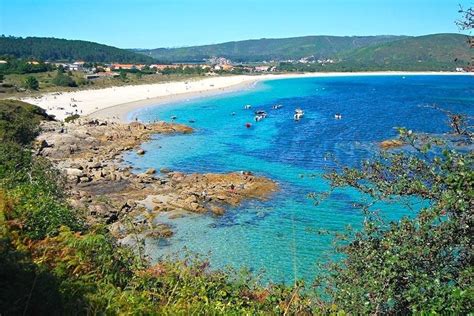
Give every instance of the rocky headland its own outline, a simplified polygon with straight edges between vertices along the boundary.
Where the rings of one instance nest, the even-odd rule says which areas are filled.
[[[42,126],[42,132],[37,139],[36,148],[37,154],[50,160],[63,175],[68,187],[70,203],[77,209],[83,210],[85,219],[89,224],[102,223],[109,225],[110,230],[117,238],[130,239],[130,234],[155,237],[167,237],[172,235],[172,230],[166,225],[158,223],[154,217],[162,212],[170,212],[174,216],[182,216],[189,212],[222,215],[227,207],[236,206],[248,199],[264,199],[277,189],[277,184],[271,180],[242,171],[224,174],[187,174],[166,169],[158,170],[151,168],[142,173],[134,173],[131,166],[125,165],[121,158],[122,153],[133,150],[139,155],[147,155],[140,145],[150,139],[153,134],[192,133],[193,129],[184,125],[161,122],[150,124],[144,124],[137,122],[126,124],[106,121],[81,119],[71,123],[53,122],[45,122]]]

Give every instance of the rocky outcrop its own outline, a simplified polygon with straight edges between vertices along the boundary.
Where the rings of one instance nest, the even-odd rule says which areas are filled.
[[[392,140],[385,140],[379,143],[379,147],[382,149],[390,149],[400,147],[404,145],[404,143],[400,140],[394,139],[390,139]]]
[[[148,125],[136,122],[124,124],[93,120],[91,121],[78,121],[67,124],[56,122],[48,122],[43,126],[44,131],[37,139],[37,154],[51,160],[64,174],[69,187],[71,204],[77,208],[86,210],[86,220],[90,223],[108,223],[112,232],[118,238],[122,238],[130,232],[137,232],[146,236],[165,237],[171,235],[171,229],[163,224],[156,222],[155,216],[161,212],[181,212],[210,213],[222,216],[226,207],[235,206],[247,199],[264,199],[278,188],[275,182],[262,177],[258,177],[248,172],[240,172],[224,174],[186,174],[163,168],[158,175],[154,167],[138,174],[132,172],[131,167],[122,165],[120,155],[125,151],[134,150],[138,152],[141,143],[148,140],[153,133],[189,133],[193,130],[187,126],[161,122]]]

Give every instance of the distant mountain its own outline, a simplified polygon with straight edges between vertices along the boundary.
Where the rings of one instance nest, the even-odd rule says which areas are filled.
[[[325,36],[307,36],[303,37],[299,37],[276,39],[265,39],[238,41],[210,45],[174,48],[163,48],[134,50],[145,55],[169,62],[198,62],[214,56],[225,57],[237,62],[247,62],[269,60],[280,60],[297,59],[313,55],[317,58],[328,58],[333,57],[343,52],[376,44],[380,44],[394,41],[406,38],[406,36],[353,36],[349,37]]]
[[[466,42],[466,36],[459,34],[434,34],[423,36],[412,37],[404,36],[362,36],[346,37],[324,36],[311,36],[291,38],[250,40],[210,45],[176,48],[161,48],[149,50],[136,50],[141,53],[168,62],[185,62],[200,61],[214,56],[225,57],[237,62],[255,62],[267,60],[297,60],[303,57],[328,58],[337,60],[336,64],[328,65],[324,68],[313,67],[315,71],[403,70],[452,70],[456,67],[465,66],[472,56],[472,52]],[[310,69],[302,67],[301,70]]]
[[[341,53],[338,57],[342,59],[345,64],[350,64],[368,68],[374,67],[379,68],[385,68],[393,70],[415,69],[426,70],[435,70],[452,69],[457,66],[465,66],[471,58],[473,53],[470,49],[467,43],[467,36],[459,34],[434,34],[424,36],[410,37],[390,42],[377,44],[348,51]]]
[[[20,37],[10,37],[0,36],[0,55],[11,55],[17,58],[30,58],[48,61],[56,61],[63,60],[67,61],[82,60],[88,62],[109,62],[132,63],[152,63],[156,61],[153,58],[127,50],[87,41],[59,39],[55,38],[31,37],[22,38]]]

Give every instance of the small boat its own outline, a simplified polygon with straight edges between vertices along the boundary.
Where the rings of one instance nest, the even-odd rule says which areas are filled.
[[[177,118],[177,116],[171,116],[172,121],[173,120],[176,120]]]
[[[340,120],[338,119],[342,119],[342,115],[340,113],[336,113],[334,116],[334,118]]]
[[[190,123],[194,123],[197,122],[193,119],[190,119],[189,122]]]
[[[262,110],[257,110],[259,111],[255,111],[255,114],[258,116],[263,116],[261,117],[265,118],[267,117],[267,113],[266,112]]]
[[[248,104],[244,106],[244,109],[250,109],[252,106],[249,104]]]
[[[280,104],[277,105],[273,105],[272,108],[273,109],[275,110],[280,109],[284,106]]]
[[[234,112],[232,112],[231,115],[234,116],[237,114]]]
[[[264,116],[260,115],[256,115],[254,118],[256,122],[258,122],[264,119]]]
[[[294,119],[295,121],[299,121],[304,115],[304,111],[303,110],[298,108],[298,109],[295,110]]]

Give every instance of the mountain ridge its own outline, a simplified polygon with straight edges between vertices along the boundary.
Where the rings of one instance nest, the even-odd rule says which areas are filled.
[[[280,38],[270,38],[252,39],[240,41],[231,41],[223,43],[173,48],[139,49],[134,51],[165,61],[172,62],[197,62],[214,56],[225,57],[237,61],[258,61],[274,59],[282,60],[287,59],[301,58],[320,53],[321,57],[327,57],[332,54],[346,49],[363,47],[375,43],[381,43],[407,37],[400,35],[354,36],[341,36],[309,35],[311,36]],[[321,50],[316,49],[319,44]],[[266,49],[268,52],[261,52]]]
[[[215,56],[228,58],[235,62],[252,62],[298,60],[305,57],[313,56],[317,59],[332,59],[338,64],[325,68],[337,70],[444,70],[453,70],[458,67],[466,67],[471,58],[472,54],[466,42],[466,35],[453,33],[436,33],[421,36],[389,35],[367,36],[310,36],[276,39],[256,39],[241,41],[234,41],[215,44],[176,48],[161,48],[149,50],[137,50],[137,52],[168,62],[200,62]]]

